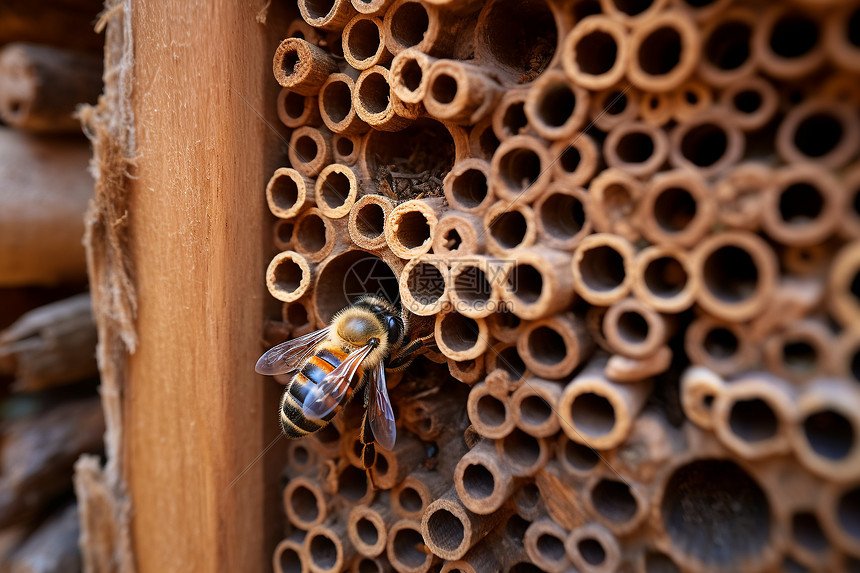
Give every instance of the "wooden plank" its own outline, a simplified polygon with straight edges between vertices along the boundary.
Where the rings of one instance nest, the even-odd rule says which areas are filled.
[[[279,506],[276,480],[272,479],[273,462],[254,464],[233,487],[229,486],[276,435],[276,390],[252,372],[259,352],[264,305],[263,273],[269,256],[269,223],[263,192],[267,178],[282,161],[282,144],[250,106],[275,123],[276,85],[272,78],[271,58],[282,30],[259,24],[256,17],[266,1],[238,2],[231,0],[151,0],[133,3],[132,25],[135,48],[134,107],[138,163],[129,209],[130,251],[139,301],[137,328],[140,348],[129,358],[125,412],[125,468],[133,504],[133,544],[139,571],[261,571],[270,569],[271,554],[279,532],[271,508]],[[270,15],[269,22],[289,22],[287,18]]]

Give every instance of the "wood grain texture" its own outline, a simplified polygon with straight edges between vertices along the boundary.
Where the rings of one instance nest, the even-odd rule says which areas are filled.
[[[271,58],[278,43],[279,30],[259,24],[256,17],[267,2],[236,3],[229,0],[155,1],[133,3],[132,25],[135,39],[135,78],[132,102],[137,136],[137,171],[129,203],[130,254],[137,276],[139,348],[128,360],[125,407],[125,468],[134,510],[132,537],[139,572],[177,570],[220,571],[267,571],[278,534],[271,508],[278,506],[276,485],[265,459],[278,458],[274,450],[243,473],[276,435],[277,392],[252,371],[259,354],[263,320],[265,264],[272,253],[266,252],[268,219],[264,191],[267,177],[285,160],[274,153],[284,147],[255,110],[274,126],[277,85],[271,77]],[[289,21],[288,17],[269,15],[270,21]]]

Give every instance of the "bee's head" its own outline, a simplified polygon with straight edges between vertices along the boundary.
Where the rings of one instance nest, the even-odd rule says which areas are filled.
[[[397,345],[403,338],[405,331],[403,321],[400,315],[400,310],[394,305],[385,299],[372,295],[363,295],[354,302],[352,306],[366,310],[373,314],[386,331],[387,335],[387,343]]]

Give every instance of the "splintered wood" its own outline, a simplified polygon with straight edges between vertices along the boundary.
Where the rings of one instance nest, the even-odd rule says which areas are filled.
[[[291,23],[272,65],[279,84],[278,115],[291,131],[289,159],[266,187],[277,252],[266,274],[269,293],[284,303],[281,320],[269,323],[270,344],[320,328],[355,296],[368,292],[399,300],[418,334],[433,333],[436,345],[415,366],[389,381],[398,424],[398,442],[367,475],[361,470],[358,403],[313,438],[289,443],[284,500],[289,532],[274,554],[275,571],[519,572],[854,571],[860,569],[860,361],[860,2],[847,0],[746,3],[730,0],[355,0],[299,1],[302,18]]]

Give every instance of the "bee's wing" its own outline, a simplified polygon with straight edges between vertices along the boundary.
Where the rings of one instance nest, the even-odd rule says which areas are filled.
[[[350,353],[344,361],[322,379],[320,383],[312,386],[305,398],[303,405],[303,414],[307,417],[313,419],[322,419],[336,408],[343,401],[347,394],[347,390],[353,377],[361,364],[374,347],[368,344],[360,349]]]
[[[368,391],[371,393],[368,405],[369,422],[376,442],[386,450],[393,450],[396,437],[396,430],[394,414],[388,394],[383,364],[381,360],[376,370],[372,373],[369,381],[370,387]]]
[[[329,333],[330,326],[322,329],[277,345],[265,352],[256,363],[255,369],[256,373],[270,375],[287,373],[295,369]]]

